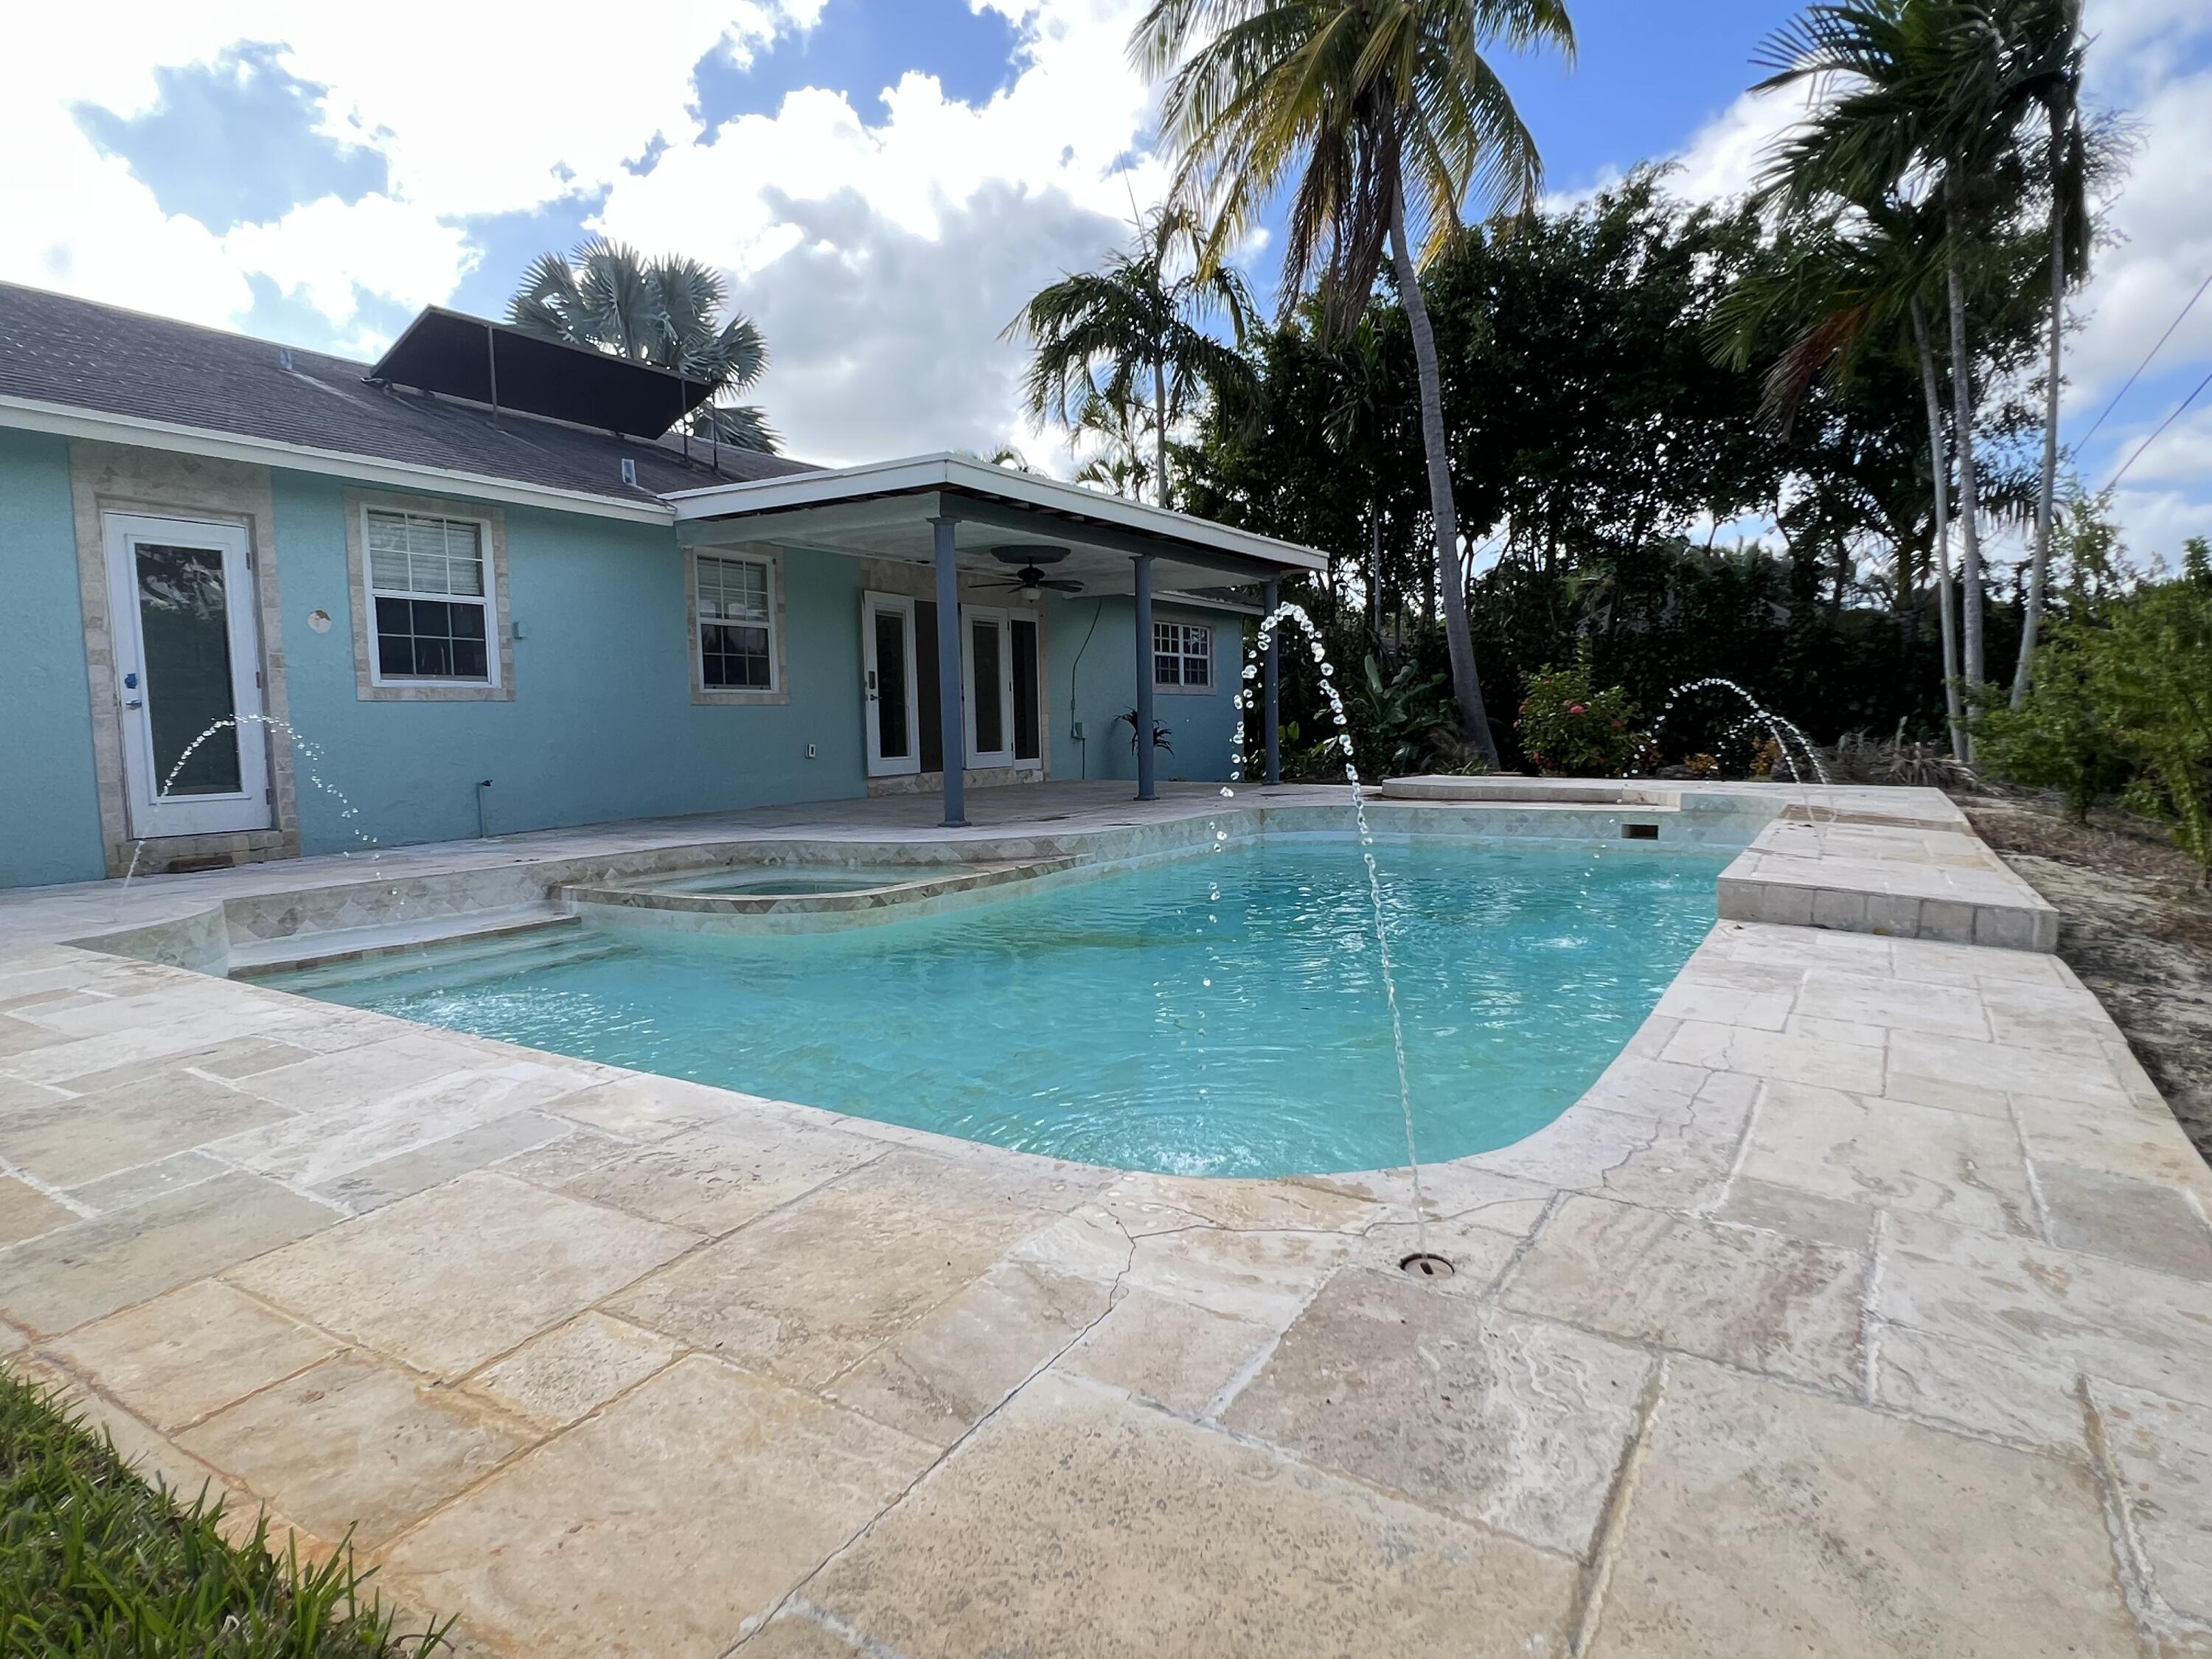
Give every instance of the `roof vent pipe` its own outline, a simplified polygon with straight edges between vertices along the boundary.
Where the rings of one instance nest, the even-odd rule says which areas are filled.
[[[288,347],[280,347],[279,354],[280,366],[285,372],[292,371],[294,367],[291,351]]]
[[[623,458],[620,464],[622,482],[626,485],[635,486],[638,483],[635,460],[631,458]]]

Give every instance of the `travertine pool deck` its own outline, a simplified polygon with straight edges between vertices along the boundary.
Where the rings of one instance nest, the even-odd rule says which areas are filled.
[[[465,1651],[518,1656],[1431,1655],[2212,1655],[2212,1179],[2098,1004],[2048,951],[1896,936],[1901,909],[1720,922],[1600,1083],[1552,1127],[1505,1150],[1424,1170],[1428,1242],[1458,1273],[1419,1283],[1395,1270],[1416,1238],[1402,1170],[1260,1182],[1177,1179],[1056,1163],[413,1025],[195,971],[289,937],[359,943],[525,911],[580,866],[768,839],[1033,856],[1109,831],[1139,852],[1184,845],[1229,805],[1196,787],[1140,808],[1109,785],[981,793],[975,830],[945,838],[922,802],[893,800],[581,830],[174,878],[0,896],[0,1342],[18,1370],[64,1385],[155,1474],[267,1508],[313,1552],[350,1535],[408,1609],[460,1616]],[[1785,791],[1680,802],[1662,839],[1735,829],[1750,905],[1783,884],[1983,911],[2038,912],[1978,860],[1956,814],[1918,791]],[[1390,806],[1397,830],[1613,834],[1649,802]],[[1234,803],[1297,823],[1339,809],[1342,791],[1276,790]],[[115,934],[168,963],[67,943]],[[1914,909],[1912,928],[1956,927],[1957,911]]]

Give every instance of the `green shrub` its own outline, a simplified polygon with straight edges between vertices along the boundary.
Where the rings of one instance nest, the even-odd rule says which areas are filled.
[[[2115,720],[2106,690],[2100,683],[2100,658],[2094,629],[2079,624],[2056,624],[2036,653],[2031,693],[2017,710],[1995,700],[1977,712],[1974,725],[1977,763],[1997,778],[2022,787],[2058,790],[2071,817],[2080,823],[2097,799],[2125,786],[2132,772],[2124,737]]]
[[[1632,728],[1633,713],[1622,686],[1593,690],[1591,652],[1585,640],[1572,667],[1547,667],[1529,679],[1516,722],[1524,754],[1545,774],[1573,776],[1619,775],[1637,757],[1643,740]]]
[[[2200,555],[2180,580],[2145,585],[2107,611],[2106,624],[2092,646],[2094,687],[2139,769],[2127,802],[2170,823],[2177,843],[2212,877],[2212,576]]]

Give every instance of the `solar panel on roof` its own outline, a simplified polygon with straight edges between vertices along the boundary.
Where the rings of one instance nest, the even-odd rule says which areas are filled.
[[[426,307],[370,370],[369,380],[638,437],[657,438],[711,396],[712,386],[664,369],[436,307]]]

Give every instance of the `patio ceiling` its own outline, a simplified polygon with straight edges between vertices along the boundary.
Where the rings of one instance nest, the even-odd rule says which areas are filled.
[[[1079,580],[1087,594],[1131,593],[1135,556],[1151,555],[1157,589],[1236,584],[1326,569],[1327,557],[1316,550],[1194,517],[947,453],[926,457],[677,492],[665,497],[677,514],[679,538],[689,547],[763,542],[856,557],[931,563],[934,557],[934,520],[955,520],[957,555],[962,569],[1009,571],[998,550],[1026,544],[1046,544],[1070,550],[1048,573],[1054,578]]]

